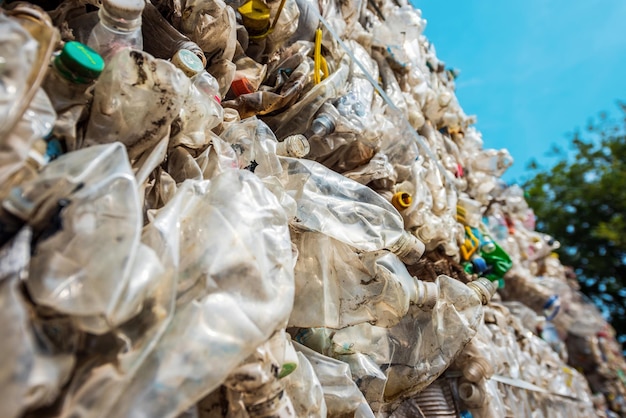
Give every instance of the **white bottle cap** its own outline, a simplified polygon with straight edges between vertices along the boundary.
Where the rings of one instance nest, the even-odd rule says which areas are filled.
[[[181,70],[189,77],[191,77],[203,71],[204,70],[204,66],[201,59],[195,54],[191,51],[186,49],[181,49],[173,56],[171,60],[172,64]]]

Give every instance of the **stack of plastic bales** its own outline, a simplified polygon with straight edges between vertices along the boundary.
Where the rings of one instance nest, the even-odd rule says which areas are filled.
[[[576,288],[574,279],[553,254],[559,243],[534,230],[534,217],[519,188],[499,180],[513,160],[506,150],[485,149],[472,117],[465,116],[454,94],[455,72],[447,69],[423,34],[425,23],[419,11],[402,1],[219,0],[55,0],[36,3],[5,2],[0,10],[0,303],[2,312],[1,417],[496,417],[617,416],[625,411],[625,365],[611,327]]]

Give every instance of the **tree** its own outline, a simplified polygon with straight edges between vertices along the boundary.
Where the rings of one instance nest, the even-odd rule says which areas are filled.
[[[537,229],[553,236],[561,242],[560,257],[563,264],[573,267],[578,275],[582,291],[594,301],[612,323],[622,345],[626,340],[626,103],[619,103],[622,116],[619,120],[610,119],[605,113],[600,114],[599,119],[590,121],[584,133],[575,132],[571,138],[572,149],[570,153],[560,152],[560,161],[547,170],[532,162],[528,168],[535,173],[534,177],[525,183],[524,187],[528,195],[528,201],[537,216]]]

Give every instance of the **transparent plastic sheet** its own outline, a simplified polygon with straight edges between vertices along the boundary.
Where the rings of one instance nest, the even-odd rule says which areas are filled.
[[[150,149],[162,138],[180,111],[186,96],[180,92],[189,92],[190,81],[183,73],[167,61],[156,59],[141,51],[129,50],[122,50],[114,56],[106,66],[95,85],[93,103],[82,147],[119,141],[125,145],[131,160]]]
[[[23,228],[20,233],[0,250],[0,309],[4,318],[1,329],[5,345],[0,363],[0,382],[2,386],[0,413],[8,418],[21,416],[27,408],[32,408],[52,403],[60,391],[61,387],[68,379],[75,363],[75,357],[72,351],[63,350],[53,343],[53,332],[61,333],[62,328],[47,327],[42,323],[37,324],[38,319],[31,304],[27,300],[21,288],[21,281],[27,277],[30,254],[31,231],[27,228]],[[71,341],[66,341],[67,345],[71,347]]]
[[[296,293],[293,312],[290,317],[289,326],[307,328],[321,327],[340,328],[365,322],[384,327],[394,326],[407,312],[411,303],[417,303],[417,280],[411,276],[402,262],[393,254],[386,252],[379,252],[358,254],[348,245],[316,232],[303,232],[293,231],[292,240],[297,247],[300,255],[295,267]]]
[[[297,203],[297,217],[291,224],[301,229],[321,232],[362,251],[373,251],[387,248],[397,254],[405,263],[414,264],[423,252],[423,244],[404,230],[402,218],[394,207],[380,195],[371,189],[330,170],[320,164],[306,160],[280,157],[284,172],[280,180],[287,192]]]
[[[173,417],[186,410],[220,385],[224,378],[261,343],[286,321],[293,302],[292,254],[286,218],[275,198],[253,174],[239,170],[230,170],[207,182],[186,181],[179,189],[176,196],[162,209],[172,217],[167,239],[178,240],[180,255],[176,310],[164,333],[130,376],[126,376],[124,384],[110,408],[90,410],[90,416],[154,416]],[[208,239],[207,234],[222,237],[219,241]],[[229,198],[234,192],[239,199]]]

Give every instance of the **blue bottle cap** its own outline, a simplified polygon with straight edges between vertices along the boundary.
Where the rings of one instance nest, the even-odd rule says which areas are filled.
[[[480,274],[484,273],[487,269],[488,267],[486,262],[484,258],[477,256],[472,259],[472,264],[476,273]]]

